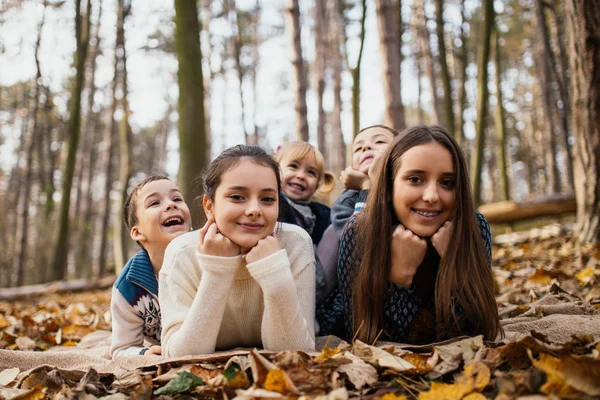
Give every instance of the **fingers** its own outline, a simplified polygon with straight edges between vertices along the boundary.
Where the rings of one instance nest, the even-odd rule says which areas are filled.
[[[214,220],[212,214],[208,217],[206,224],[199,230],[199,237],[200,243],[203,243],[207,232],[210,227],[214,222]]]

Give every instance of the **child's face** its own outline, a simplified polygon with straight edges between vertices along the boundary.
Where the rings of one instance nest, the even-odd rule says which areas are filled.
[[[190,212],[177,185],[169,180],[163,179],[150,182],[142,187],[136,197],[136,214],[138,222],[131,230],[131,237],[139,242],[148,250],[153,246],[164,249],[174,238],[190,230],[191,222]]]
[[[416,146],[406,151],[400,158],[400,166],[394,179],[393,188],[393,207],[397,217],[402,225],[417,235],[423,237],[430,237],[449,219],[455,207],[456,191],[456,174],[451,153],[443,146],[435,141],[422,145]]]
[[[318,185],[319,174],[316,162],[313,156],[299,160],[293,160],[285,156],[279,163],[282,171],[282,188],[284,192],[291,200],[300,201],[309,200],[316,190]]]
[[[226,237],[241,247],[244,253],[253,247],[262,239],[274,232],[279,212],[279,202],[277,181],[275,173],[272,168],[257,164],[250,160],[246,159],[222,175],[220,184],[215,191],[214,201],[205,197],[204,208],[207,216],[212,215],[220,232]]]
[[[353,155],[352,162],[352,166],[354,169],[367,174],[375,156],[376,151],[383,151],[394,138],[393,134],[387,130],[379,127],[375,127],[366,130],[357,135],[352,146]]]

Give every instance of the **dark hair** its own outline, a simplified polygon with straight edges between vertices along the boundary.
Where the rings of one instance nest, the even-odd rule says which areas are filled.
[[[390,127],[384,125],[376,124],[378,125],[374,125],[370,126],[360,129],[358,133],[362,133],[364,131],[374,128],[381,128],[386,130],[392,133],[393,137],[397,137],[400,133],[394,129]]]
[[[143,187],[147,184],[154,181],[163,180],[170,180],[169,178],[163,175],[151,175],[140,182],[135,186],[129,194],[125,202],[123,207],[122,216],[124,224],[128,231],[139,222],[136,213],[136,206],[137,196]]]
[[[225,173],[239,164],[244,159],[248,159],[256,164],[271,168],[276,176],[278,194],[281,190],[281,181],[279,165],[276,161],[261,148],[257,146],[241,145],[236,145],[225,150],[213,160],[203,174],[203,184],[204,194],[214,202],[216,191],[221,182],[221,178]]]
[[[492,272],[484,248],[476,218],[466,160],[455,139],[439,126],[417,126],[403,131],[388,147],[381,157],[365,211],[357,219],[358,242],[363,246],[362,259],[355,278],[353,289],[353,323],[355,332],[363,324],[358,335],[359,340],[371,343],[383,327],[383,306],[388,287],[391,264],[391,241],[392,227],[400,223],[393,208],[394,178],[400,167],[401,157],[408,149],[435,141],[445,147],[452,156],[456,174],[456,205],[452,215],[453,225],[453,237],[448,246],[445,257],[441,260],[435,284],[435,304],[438,338],[441,330],[452,336],[463,334],[483,334],[487,340],[493,340],[501,330],[494,293]],[[474,332],[462,332],[461,323],[465,319],[471,326]],[[457,307],[462,310],[461,315],[456,314]]]

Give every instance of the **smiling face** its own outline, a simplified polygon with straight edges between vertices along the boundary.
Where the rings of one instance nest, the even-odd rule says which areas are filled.
[[[190,230],[191,222],[190,212],[177,185],[172,181],[165,179],[148,182],[140,189],[135,198],[137,222],[131,229],[130,234],[133,240],[137,241],[148,251],[164,249],[174,238]]]
[[[292,200],[297,201],[305,201],[310,199],[317,189],[319,181],[319,170],[315,158],[311,156],[298,160],[294,160],[288,157],[281,159],[279,163],[282,171],[282,189],[287,196]]]
[[[389,143],[393,142],[394,135],[386,129],[379,127],[373,127],[363,131],[357,135],[353,143],[352,149],[353,153],[352,164],[353,168],[367,174],[375,156],[375,152],[385,150]]]
[[[256,163],[248,159],[244,159],[221,176],[220,183],[215,192],[214,200],[204,196],[204,208],[207,216],[213,216],[220,233],[241,247],[244,253],[256,245],[260,239],[264,238],[274,231],[279,212],[279,204],[277,179],[273,169]]]
[[[434,141],[429,143],[416,146],[406,151],[400,158],[400,166],[395,176],[393,184],[393,207],[397,217],[401,224],[420,237],[429,237],[436,233],[443,223],[448,220],[454,211],[456,195],[456,173],[451,153],[442,145]]]

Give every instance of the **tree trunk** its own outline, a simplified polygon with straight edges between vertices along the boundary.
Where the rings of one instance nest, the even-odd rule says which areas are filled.
[[[336,177],[345,167],[345,151],[346,147],[344,141],[341,122],[342,104],[341,92],[342,88],[342,80],[341,76],[342,72],[344,55],[343,56],[344,46],[343,13],[339,2],[331,1],[327,3],[329,9],[328,13],[331,29],[329,29],[329,38],[330,48],[333,86],[334,106],[331,115],[331,128],[330,132],[331,142],[331,147],[334,151],[327,151],[327,158],[329,161],[329,169],[333,170]]]
[[[83,87],[85,71],[85,62],[89,41],[91,0],[87,0],[85,21],[81,14],[81,0],[76,0],[75,28],[77,45],[76,52],[76,76],[71,99],[71,106],[68,125],[69,129],[68,154],[65,170],[62,191],[58,233],[53,256],[52,268],[54,280],[61,280],[66,277],[67,269],[67,259],[69,244],[69,216],[71,192],[80,133],[81,109],[81,96]]]
[[[306,94],[307,86],[302,53],[301,38],[300,11],[298,0],[288,0],[288,7],[286,15],[286,28],[288,32],[292,51],[291,57],[293,68],[293,73],[292,86],[294,87],[295,101],[296,125],[296,134],[297,140],[304,141],[308,141],[309,135],[307,116]]]
[[[232,32],[232,55],[235,63],[235,67],[239,83],[240,106],[241,112],[241,125],[243,130],[245,143],[250,145],[250,133],[246,127],[246,106],[244,98],[244,92],[243,85],[245,74],[241,63],[242,41],[243,34],[239,19],[240,17],[235,0],[229,0],[225,4],[228,9],[227,11]]]
[[[17,270],[17,274],[16,286],[22,286],[24,283],[25,270],[27,255],[29,220],[30,197],[32,184],[33,167],[33,157],[37,142],[39,98],[40,94],[41,78],[42,80],[39,58],[39,51],[42,35],[42,30],[45,22],[46,10],[46,3],[44,0],[42,17],[38,25],[37,38],[34,50],[34,56],[36,67],[36,74],[32,84],[32,90],[29,111],[31,115],[28,122],[28,126],[26,135],[23,140],[27,140],[25,161],[26,169],[25,178],[22,184],[23,195],[22,195],[20,219],[20,230],[16,229],[20,234],[16,241],[17,249],[17,260],[16,264]]]
[[[427,18],[425,10],[424,0],[415,0],[414,9],[416,18],[417,40],[419,47],[420,53],[424,62],[425,74],[429,77],[431,100],[434,112],[434,122],[439,124],[441,120],[440,116],[441,112],[441,107],[439,98],[437,94],[437,81],[435,73],[433,56],[431,52],[429,33],[427,26]]]
[[[550,48],[547,28],[543,8],[542,0],[535,0],[538,33],[539,32],[542,39],[536,46],[537,50],[538,77],[541,91],[541,99],[543,108],[544,118],[546,151],[545,152],[545,160],[548,171],[549,182],[553,193],[559,193],[561,189],[560,180],[560,172],[557,165],[556,158],[556,150],[557,152],[556,140],[557,134],[555,125],[553,121],[553,115],[556,109],[552,105],[552,90],[551,86],[552,82],[551,76],[550,53]]]
[[[359,53],[355,67],[350,69],[352,80],[352,100],[353,138],[357,136],[361,128],[360,123],[360,100],[361,66],[363,53],[366,33],[366,17],[367,9],[366,0],[361,0],[361,27],[359,41],[360,39]],[[338,6],[341,19],[343,16],[343,8]]]
[[[254,27],[252,49],[253,58],[251,68],[253,91],[253,132],[251,144],[254,145],[259,145],[260,135],[259,128],[257,124],[258,84],[258,66],[260,57],[259,52],[259,48],[261,41],[259,30],[260,17],[261,13],[260,0],[256,0],[254,11],[254,19],[253,17]]]
[[[465,0],[461,0],[461,13],[460,36],[461,46],[460,50],[461,76],[459,100],[458,122],[457,124],[458,142],[463,148],[465,147],[466,139],[464,127],[464,116],[467,100],[467,86],[466,88],[467,78],[468,53],[467,44],[467,39],[464,28],[466,22],[465,5]]]
[[[118,124],[119,140],[119,176],[120,190],[114,213],[113,232],[113,255],[115,259],[115,274],[119,274],[128,258],[127,250],[127,233],[124,226],[121,214],[122,207],[126,201],[130,178],[132,174],[132,147],[131,130],[129,122],[129,114],[130,112],[127,99],[128,91],[127,76],[127,55],[126,51],[124,26],[126,17],[128,16],[131,8],[131,2],[127,6],[123,0],[119,0],[117,10],[117,35],[116,39],[117,53],[120,54],[120,78],[122,97],[121,95],[120,106],[122,113],[122,117]]]
[[[456,138],[454,115],[451,88],[451,78],[446,57],[445,35],[443,14],[444,4],[444,0],[435,0],[436,14],[436,28],[438,40],[439,60],[444,91],[444,128]]]
[[[488,90],[487,86],[488,80],[488,64],[490,52],[491,33],[494,22],[494,14],[493,1],[484,2],[484,14],[483,31],[479,49],[478,72],[478,93],[476,110],[477,114],[476,129],[476,134],[474,152],[472,159],[472,167],[473,193],[476,205],[481,204],[481,179],[483,160],[483,156],[485,145],[485,129],[486,125],[488,102]]]
[[[315,80],[315,84],[317,95],[317,147],[322,154],[326,156],[325,133],[326,115],[323,106],[323,97],[325,89],[326,50],[327,31],[325,1],[327,0],[315,0],[314,15],[315,61],[314,59]]]
[[[575,190],[577,202],[577,238],[580,243],[600,242],[600,79],[600,5],[596,0],[566,0],[567,27],[569,42],[569,59],[572,123],[575,142],[574,149],[574,162]]]
[[[510,200],[510,196],[508,174],[508,167],[510,163],[507,156],[506,147],[506,131],[505,116],[503,102],[503,96],[501,84],[502,66],[501,64],[502,58],[500,47],[500,34],[496,25],[494,25],[495,51],[495,79],[496,93],[495,128],[497,141],[496,152],[497,166],[500,172],[500,186],[501,200]]]
[[[399,48],[400,39],[398,36],[398,29],[395,16],[393,4],[391,0],[375,0],[377,14],[381,61],[383,89],[386,106],[385,104],[384,124],[385,124],[399,131],[404,129],[405,125],[404,110],[401,94],[401,70]]]
[[[205,216],[195,199],[202,194],[201,187],[194,178],[198,177],[207,163],[204,99],[203,73],[201,66],[201,53],[199,35],[200,29],[195,1],[175,0],[176,21],[175,38],[178,63],[179,101],[179,116],[178,127],[179,131],[180,161],[178,177],[178,183],[188,204],[192,205],[192,220],[195,227],[202,226],[205,220]]]

